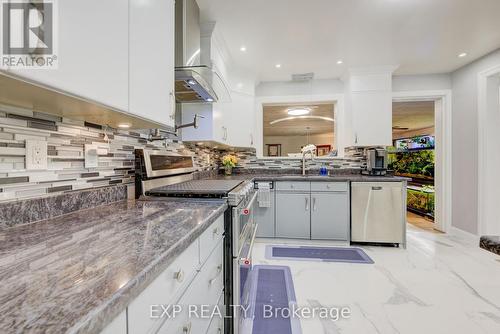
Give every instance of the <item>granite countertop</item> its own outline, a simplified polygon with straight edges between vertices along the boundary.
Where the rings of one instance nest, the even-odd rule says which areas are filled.
[[[247,174],[234,174],[230,176],[219,175],[215,178],[228,180],[232,179],[237,180],[260,181],[316,181],[349,182],[395,182],[410,181],[410,178],[394,176],[373,176],[358,174],[342,174],[326,176],[314,175],[309,175],[303,176],[299,174],[290,174],[268,173],[249,173]]]
[[[17,226],[0,230],[0,333],[65,333],[98,333],[117,315],[147,286],[190,244],[228,208],[225,201],[200,201],[185,199],[171,199],[154,201],[122,201],[87,210],[83,210],[39,222]]]

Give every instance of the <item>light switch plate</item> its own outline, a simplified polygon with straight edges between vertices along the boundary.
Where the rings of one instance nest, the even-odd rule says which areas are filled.
[[[48,168],[47,145],[47,141],[33,140],[26,140],[25,144],[26,152],[26,170],[35,170],[46,169]]]
[[[85,168],[97,168],[98,166],[98,145],[92,144],[85,144]]]

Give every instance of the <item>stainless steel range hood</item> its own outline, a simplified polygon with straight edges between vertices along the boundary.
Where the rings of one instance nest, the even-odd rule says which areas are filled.
[[[195,0],[176,0],[175,5],[175,61],[176,65],[175,72],[175,89],[176,101],[179,103],[208,103],[226,100],[229,95],[228,89],[222,78],[214,69],[211,64],[200,64],[200,56],[203,52],[200,45],[201,41],[199,8]]]

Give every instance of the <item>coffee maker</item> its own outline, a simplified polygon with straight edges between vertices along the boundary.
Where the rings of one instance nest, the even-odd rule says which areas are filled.
[[[361,171],[365,175],[382,176],[386,175],[388,166],[388,160],[387,153],[386,149],[382,148],[372,148],[366,150],[367,166],[366,170]]]

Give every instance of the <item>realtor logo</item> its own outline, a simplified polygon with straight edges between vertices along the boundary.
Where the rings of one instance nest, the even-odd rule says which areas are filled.
[[[47,1],[20,0],[14,1],[1,0],[1,12],[2,22],[1,26],[2,46],[2,55],[0,67],[5,68],[53,69],[57,67],[56,42],[56,21],[57,15],[55,3],[51,0]]]

